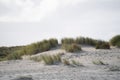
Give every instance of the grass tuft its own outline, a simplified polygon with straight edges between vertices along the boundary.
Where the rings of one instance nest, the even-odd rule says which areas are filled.
[[[40,56],[39,57],[35,56],[37,57],[30,57],[30,60],[32,60],[36,62],[41,62],[42,60]]]
[[[55,55],[42,55],[41,58],[44,62],[45,64],[50,65],[51,65],[61,62],[61,58],[59,54]]]
[[[112,37],[112,39],[110,39],[110,43],[113,47],[114,46],[120,47],[120,35],[115,35],[117,36]]]
[[[78,62],[79,61],[73,60],[71,60],[71,64],[74,66],[83,66],[83,64]]]
[[[69,60],[65,59],[63,59],[62,63],[65,65],[70,65],[70,64]]]
[[[108,42],[102,41],[97,41],[96,45],[96,49],[110,49],[110,46]]]
[[[73,43],[75,44],[64,44],[62,45],[62,49],[64,49],[68,52],[78,52],[82,50],[80,45]]]
[[[105,63],[104,62],[100,60],[96,60],[96,61],[91,62],[96,65],[105,65]]]

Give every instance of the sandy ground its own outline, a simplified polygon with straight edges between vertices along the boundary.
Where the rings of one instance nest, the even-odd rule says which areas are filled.
[[[85,46],[81,48],[83,51],[79,53],[67,53],[63,50],[59,49],[49,51],[35,55],[32,56],[39,56],[42,54],[49,54],[64,53],[63,58],[67,58],[68,60],[75,59],[79,61],[80,63],[84,65],[85,66],[75,66],[77,67],[70,66],[66,66],[62,64],[56,65],[46,65],[42,64],[39,62],[35,62],[31,60],[26,59],[20,60],[4,61],[0,62],[0,80],[21,80],[15,78],[26,76],[33,79],[20,79],[23,80],[120,80],[120,49],[114,48],[113,48],[109,50],[95,50],[94,48],[86,46]],[[99,60],[105,63],[105,65],[99,65],[93,64],[93,61],[97,61],[95,60]]]

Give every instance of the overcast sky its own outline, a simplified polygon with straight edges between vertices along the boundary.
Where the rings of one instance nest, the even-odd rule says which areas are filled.
[[[117,34],[120,34],[120,0],[0,0],[0,46],[11,46],[28,44],[34,42],[54,37],[58,39],[60,39],[64,37],[76,37],[80,36],[91,37],[97,39],[109,40],[111,37]]]

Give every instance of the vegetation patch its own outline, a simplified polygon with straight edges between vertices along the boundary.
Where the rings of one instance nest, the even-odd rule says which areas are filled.
[[[71,44],[75,43],[75,40],[72,38],[64,38],[61,40],[61,44]]]
[[[94,46],[96,45],[96,40],[92,39],[93,38],[83,37],[77,37],[75,41],[77,44],[89,45]]]
[[[110,49],[110,46],[108,42],[102,41],[97,41],[96,45],[96,49]]]
[[[70,65],[70,61],[66,59],[63,59],[62,62],[64,65]]]
[[[77,37],[76,39],[72,38],[63,38],[61,41],[62,44],[71,44],[76,43],[77,44],[88,45],[95,46],[96,44],[96,40],[88,37]]]
[[[120,43],[119,41],[116,45],[116,47],[120,48]]]
[[[105,63],[103,61],[99,60],[96,60],[91,62],[94,64],[97,65],[105,65]]]
[[[62,49],[64,49],[68,52],[78,52],[82,50],[80,45],[73,43],[75,44],[64,44],[62,45]]]
[[[20,55],[15,53],[19,52],[19,49],[20,51],[23,47],[24,49],[24,46],[15,46],[13,47],[0,47],[0,61],[5,60],[7,60],[8,55],[9,57],[16,56],[14,57],[13,58],[13,59],[18,58],[18,55]]]
[[[113,47],[114,46],[120,47],[120,35],[117,35],[113,37],[110,39],[110,43]]]
[[[21,56],[26,55],[31,55],[36,54],[40,52],[42,52],[50,50],[50,49],[55,47],[59,44],[58,43],[57,39],[52,38],[48,40],[45,40],[38,42],[30,44],[25,46],[21,46],[9,47],[0,47],[0,60],[5,60],[3,59],[12,60],[21,59]]]
[[[36,58],[32,58],[32,60],[37,61],[45,61],[43,62],[47,65],[52,65],[57,64],[61,62],[61,58],[60,54],[52,55],[46,55],[48,54],[44,55],[46,54],[42,55]]]
[[[71,60],[71,65],[76,66],[83,66],[83,64],[75,60]]]
[[[42,60],[40,56],[36,56],[34,57],[30,57],[30,60],[32,60],[36,62],[41,62]]]
[[[39,62],[43,61],[46,65],[53,65],[61,63],[65,65],[78,66],[84,66],[82,64],[75,60],[69,60],[65,58],[63,60],[60,55],[61,54],[51,55],[44,54],[44,55],[33,57],[29,58],[34,61]]]
[[[21,58],[22,54],[18,52],[20,51],[15,51],[17,52],[14,52],[10,54],[6,57],[8,61],[9,60],[12,60],[23,59]]]

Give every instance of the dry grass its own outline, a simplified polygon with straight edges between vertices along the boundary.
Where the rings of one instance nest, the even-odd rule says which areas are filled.
[[[64,65],[70,65],[70,61],[66,59],[63,59],[62,62]]]
[[[80,52],[82,50],[80,45],[73,43],[75,44],[62,44],[62,49],[66,50],[68,52]]]
[[[96,60],[92,61],[93,64],[98,65],[105,65],[105,63],[103,61],[99,60]]]
[[[30,57],[30,60],[37,61],[35,62],[40,62],[42,60],[40,56],[36,57]]]
[[[71,65],[76,66],[83,66],[83,64],[78,61],[74,60],[71,60]]]
[[[61,55],[60,54],[52,55],[44,54],[44,55],[33,57],[29,58],[34,61],[39,62],[43,61],[45,64],[50,65],[56,64],[61,62]]]

